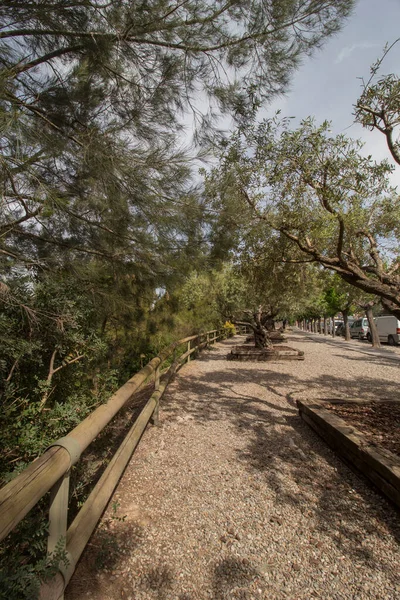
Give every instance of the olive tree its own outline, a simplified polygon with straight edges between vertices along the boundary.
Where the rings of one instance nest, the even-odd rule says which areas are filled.
[[[291,242],[290,252],[294,250],[305,258],[337,273],[343,280],[367,293],[378,296],[384,308],[399,317],[400,313],[399,252],[400,198],[390,186],[388,176],[392,169],[386,161],[377,163],[361,154],[361,144],[342,135],[332,136],[327,121],[318,127],[311,119],[306,119],[297,130],[290,130],[287,121],[279,122],[273,119],[235,134],[218,167],[208,176],[220,203],[231,202],[233,197],[251,209],[253,222],[263,222]],[[289,252],[282,260],[292,260]]]

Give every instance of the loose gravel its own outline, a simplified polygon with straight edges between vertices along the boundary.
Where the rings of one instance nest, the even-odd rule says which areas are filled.
[[[381,356],[369,356],[353,344],[333,343],[313,335],[289,334],[289,345],[305,352],[305,362],[242,363],[225,360],[230,347],[243,339],[237,337],[217,345],[181,369],[162,400],[161,427],[148,427],[96,532],[86,550],[67,591],[65,600],[135,600],[312,599],[400,599],[399,558],[400,514],[363,479],[347,468],[312,430],[300,420],[295,403],[296,398],[397,398],[400,381],[400,363]]]

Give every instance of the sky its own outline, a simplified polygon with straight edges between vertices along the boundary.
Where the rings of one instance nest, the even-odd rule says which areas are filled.
[[[271,116],[280,108],[282,116],[296,117],[294,123],[313,114],[318,123],[327,120],[331,121],[333,134],[344,133],[350,137],[362,139],[365,143],[364,154],[371,154],[375,160],[390,159],[384,136],[378,132],[370,132],[354,122],[353,107],[361,93],[361,77],[367,82],[370,76],[370,66],[378,59],[382,57],[385,44],[392,44],[400,35],[400,0],[359,0],[352,14],[340,32],[326,42],[322,49],[316,52],[313,57],[305,59],[293,78],[290,92],[278,99],[262,113],[267,116]],[[386,56],[377,75],[392,73],[400,75],[400,40]],[[400,168],[398,165],[391,178],[394,185],[400,186]]]

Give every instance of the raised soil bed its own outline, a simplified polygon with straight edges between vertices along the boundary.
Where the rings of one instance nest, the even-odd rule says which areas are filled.
[[[231,351],[228,355],[228,360],[249,361],[265,361],[288,360],[304,360],[304,352],[285,346],[274,347],[271,349],[259,349],[254,346],[244,345],[233,346]]]
[[[325,406],[331,411],[350,425],[357,428],[366,438],[368,443],[388,450],[400,457],[400,401],[389,400],[363,401],[344,401],[335,399],[327,402]]]
[[[326,402],[302,401],[297,400],[297,404],[301,418],[317,432],[337,453],[346,463],[362,472],[384,494],[400,508],[400,456],[380,445],[376,446],[376,433],[374,438],[371,433],[372,417],[362,418],[360,406],[367,407],[369,403],[333,401]],[[368,421],[370,434],[366,434],[354,426],[355,421],[345,420],[333,412],[340,414],[349,413],[358,414],[358,427],[362,421],[361,427],[365,429]],[[392,410],[399,410],[397,404],[386,402],[392,406]],[[383,411],[388,415],[389,407],[385,407]]]

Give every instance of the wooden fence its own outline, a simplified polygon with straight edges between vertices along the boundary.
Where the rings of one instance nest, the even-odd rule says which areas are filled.
[[[226,329],[220,329],[178,340],[153,359],[118,390],[106,403],[95,410],[66,436],[55,442],[20,474],[0,490],[0,541],[7,536],[46,493],[50,491],[48,554],[52,553],[63,544],[68,560],[68,565],[65,569],[60,564],[60,572],[49,582],[42,585],[40,600],[56,600],[64,598],[64,590],[72,575],[79,559],[109,501],[120,478],[134,451],[149,421],[158,422],[159,402],[174,373],[196,353],[208,345],[226,337]],[[154,378],[154,391],[71,525],[67,529],[70,471],[72,466],[78,462],[82,453],[120,410],[153,376]],[[238,333],[247,333],[246,327],[236,327]],[[162,372],[163,365],[168,359],[173,362]]]

